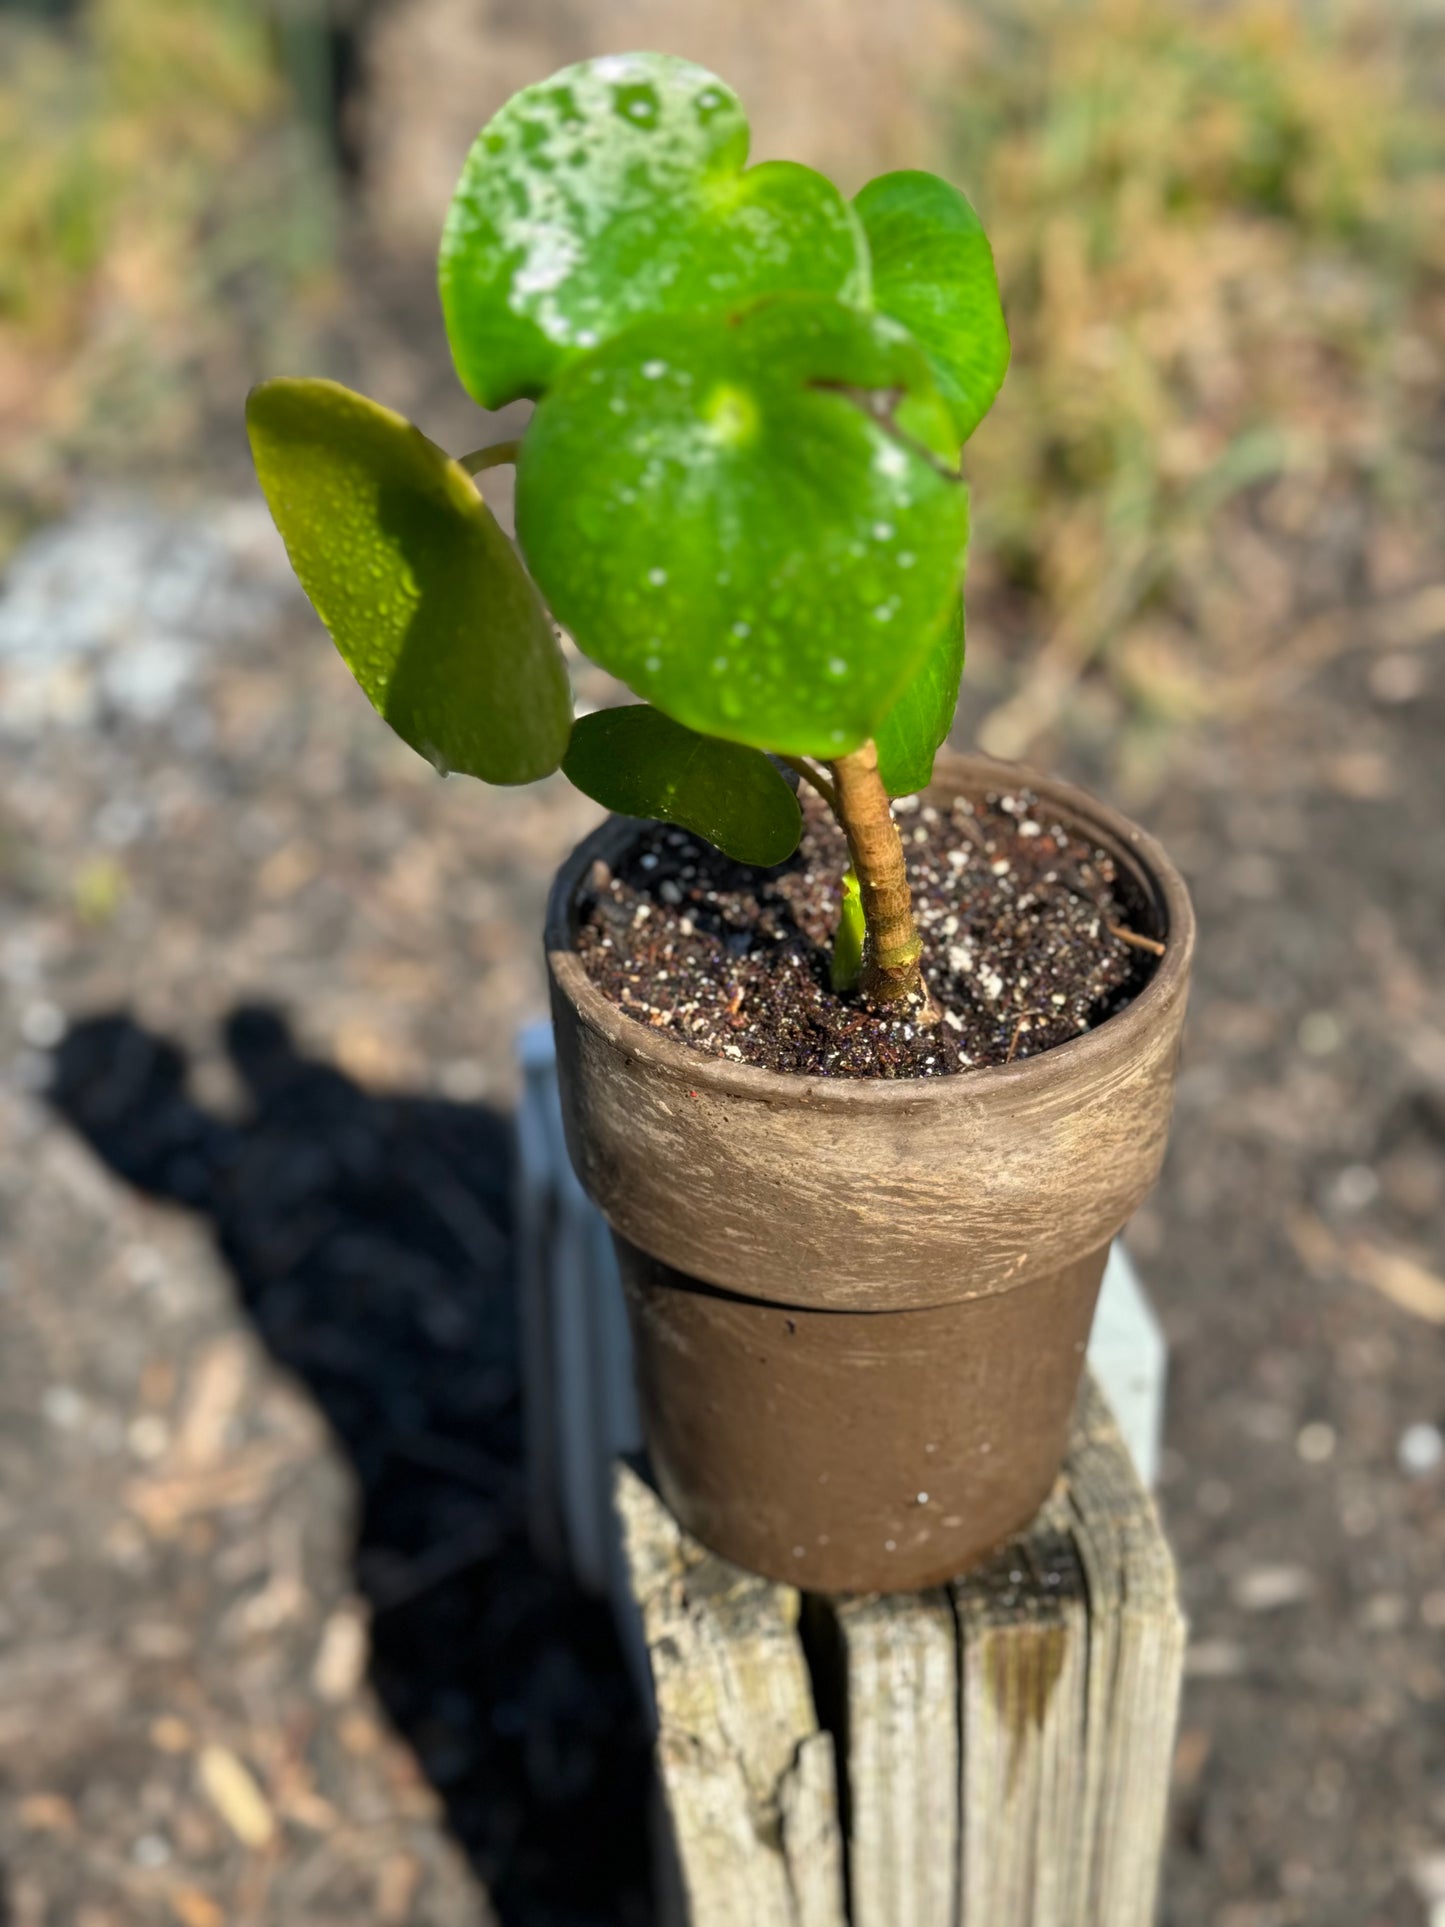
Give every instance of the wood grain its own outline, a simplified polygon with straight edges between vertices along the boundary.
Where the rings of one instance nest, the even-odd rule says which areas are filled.
[[[634,1593],[651,1660],[657,1727],[657,1762],[666,1800],[678,1919],[708,1927],[843,1927],[842,1856],[832,1739],[819,1726],[797,1629],[799,1596],[708,1555],[682,1533],[649,1485],[623,1463],[615,1487]]]
[[[632,1579],[658,1687],[658,1754],[679,1873],[673,1921],[851,1922],[853,1927],[1148,1927],[1154,1917],[1185,1636],[1170,1551],[1100,1393],[1085,1380],[1065,1472],[1031,1527],[965,1580],[918,1596],[808,1600],[803,1641],[793,1589],[750,1579],[691,1543],[634,1473],[620,1481]],[[849,1912],[843,1910],[832,1736],[843,1754]]]

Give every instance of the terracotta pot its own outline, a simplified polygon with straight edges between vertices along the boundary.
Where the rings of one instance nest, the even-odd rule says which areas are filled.
[[[663,1497],[701,1541],[749,1569],[820,1591],[908,1590],[959,1574],[1032,1517],[1058,1474],[1107,1247],[1153,1184],[1163,1157],[1194,941],[1194,917],[1182,879],[1158,845],[1126,819],[1073,787],[979,757],[940,757],[930,801],[1027,785],[1127,871],[1145,908],[1135,915],[1168,949],[1140,996],[1094,1032],[1016,1064],[930,1080],[825,1079],[772,1072],[709,1056],[628,1017],[589,980],[575,949],[577,893],[594,859],[615,863],[637,826],[614,818],[581,844],[558,874],[549,906],[547,942],[567,1143],[581,1182],[612,1224],[628,1296],[648,1447]]]

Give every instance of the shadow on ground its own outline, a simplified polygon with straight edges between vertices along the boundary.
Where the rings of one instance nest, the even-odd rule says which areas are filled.
[[[510,1128],[493,1110],[437,1100],[370,1096],[335,1068],[302,1056],[277,1011],[245,1006],[228,1020],[225,1043],[249,1099],[239,1120],[215,1115],[192,1100],[183,1051],[121,1013],[79,1023],[57,1052],[50,1102],[114,1172],[145,1193],[206,1215],[233,1276],[238,1303],[276,1360],[308,1389],[354,1469],[360,1500],[354,1582],[372,1612],[372,1681],[383,1705],[444,1801],[449,1822],[505,1924],[644,1919],[646,1746],[605,1612],[535,1563],[527,1544],[522,1480],[515,1306],[509,1243]]]

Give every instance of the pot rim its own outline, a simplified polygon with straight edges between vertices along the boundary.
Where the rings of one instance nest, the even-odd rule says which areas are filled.
[[[846,1112],[858,1108],[900,1112],[1045,1093],[1119,1061],[1187,989],[1197,927],[1185,881],[1158,841],[1117,810],[1072,783],[1043,775],[1024,764],[941,749],[925,799],[946,783],[951,792],[1027,787],[1129,862],[1150,900],[1167,950],[1138,996],[1095,1028],[1031,1058],[930,1078],[844,1077],[777,1071],[719,1057],[637,1022],[599,989],[587,973],[575,945],[575,900],[589,867],[642,819],[611,815],[576,846],[557,871],[548,899],[544,942],[554,980],[581,1020],[634,1061],[713,1093],[767,1104]]]

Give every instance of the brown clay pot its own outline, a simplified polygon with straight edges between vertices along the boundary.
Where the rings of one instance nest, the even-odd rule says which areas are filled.
[[[738,1564],[815,1591],[911,1590],[959,1574],[1032,1517],[1057,1477],[1108,1245],[1153,1184],[1163,1157],[1194,941],[1194,919],[1184,883],[1160,847],[1126,819],[1074,787],[980,757],[940,756],[930,800],[1026,785],[1117,859],[1146,907],[1135,918],[1168,947],[1143,992],[1093,1033],[1009,1066],[931,1080],[848,1080],[781,1074],[712,1057],[629,1018],[588,979],[575,948],[577,892],[595,858],[616,862],[636,826],[614,818],[581,844],[558,874],[548,911],[547,946],[567,1143],[581,1182],[612,1225],[629,1303],[647,1445],[663,1496],[690,1532]]]

